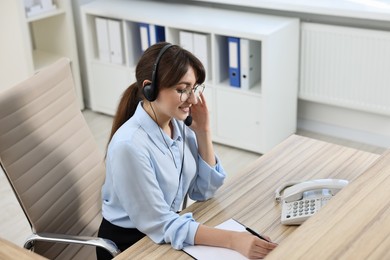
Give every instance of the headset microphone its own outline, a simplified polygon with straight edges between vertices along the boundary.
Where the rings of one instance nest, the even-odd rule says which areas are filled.
[[[184,124],[187,126],[190,126],[192,123],[192,116],[191,115],[187,116],[188,117],[184,120]]]
[[[191,108],[190,109],[189,114],[185,120],[184,119],[184,123],[186,126],[190,126],[192,123]]]

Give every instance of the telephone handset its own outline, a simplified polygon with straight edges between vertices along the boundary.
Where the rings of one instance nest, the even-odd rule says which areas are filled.
[[[319,179],[302,182],[295,182],[295,181],[287,183],[278,188],[275,193],[275,200],[282,203],[281,223],[287,225],[298,225],[302,223],[311,216],[322,208],[337,192],[348,184],[348,180],[334,179]],[[284,195],[281,195],[282,191]]]

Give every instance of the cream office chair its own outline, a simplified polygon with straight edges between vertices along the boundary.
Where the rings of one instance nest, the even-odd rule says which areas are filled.
[[[100,246],[107,249],[113,256],[120,252],[112,241],[99,238],[96,235],[101,219],[101,204],[100,193],[105,173],[105,168],[103,158],[77,104],[69,60],[62,59],[25,81],[0,93],[0,162],[32,228],[32,234],[25,243],[26,248],[33,248],[35,252],[50,259],[96,259],[95,246]]]

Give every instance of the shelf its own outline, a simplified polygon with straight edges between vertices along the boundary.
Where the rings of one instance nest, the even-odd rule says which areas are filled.
[[[33,53],[33,56],[34,70],[37,71],[51,64],[64,56],[57,54],[44,51],[40,50],[33,50],[32,55]]]
[[[205,95],[209,110],[213,136],[213,141],[260,153],[264,153],[294,132],[296,128],[298,61],[299,45],[299,20],[294,18],[281,17],[207,7],[194,6],[189,4],[146,1],[94,1],[81,7],[88,74],[89,90],[91,94],[91,106],[92,110],[114,115],[117,104],[124,89],[135,81],[134,76],[135,67],[142,53],[140,33],[138,23],[143,23],[164,26],[166,42],[179,45],[193,53],[203,63],[207,73]],[[109,53],[104,40],[108,37],[98,37],[96,26],[96,17],[121,21],[122,32],[115,38],[109,38],[109,42],[120,42],[124,46],[125,64],[121,66],[99,61],[99,53]],[[241,45],[248,47],[237,56],[248,54],[247,59],[237,61],[243,64],[240,76],[241,88],[230,86],[229,53],[229,37],[239,38]],[[107,27],[101,27],[99,22],[100,33]],[[250,78],[249,71],[256,77]]]
[[[64,57],[68,58],[71,63],[71,68],[77,97],[80,109],[84,109],[83,89],[82,91],[81,80],[74,24],[72,10],[72,1],[56,0],[49,1],[25,0],[1,0],[0,17],[6,17],[6,23],[3,24],[3,35],[7,36],[2,38],[2,43],[4,51],[0,60],[0,69],[5,72],[0,78],[0,90],[5,87],[14,85],[32,76],[38,71]],[[33,15],[27,18],[26,10],[36,10]],[[40,4],[45,7],[43,12],[38,6]]]
[[[65,10],[56,8],[58,9],[46,11],[43,11],[43,12],[33,16],[27,17],[27,22],[29,23],[44,19],[55,16],[65,14]]]
[[[236,87],[230,86],[229,83],[229,79],[227,79],[222,82],[216,85],[217,87],[217,88],[225,90],[236,91],[242,93],[244,93],[250,95],[261,95],[261,84],[259,83],[255,84],[254,86],[249,89],[243,89]]]

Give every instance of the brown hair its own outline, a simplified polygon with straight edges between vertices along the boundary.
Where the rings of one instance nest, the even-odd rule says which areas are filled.
[[[133,116],[139,102],[144,99],[142,90],[144,81],[147,80],[151,81],[153,68],[155,62],[158,54],[163,47],[169,43],[162,42],[151,46],[142,55],[136,67],[136,81],[127,88],[123,93],[113,120],[109,141],[110,142],[116,131],[129,119]],[[155,83],[158,88],[167,88],[175,86],[185,74],[188,70],[189,67],[193,67],[197,83],[203,83],[205,79],[205,71],[201,62],[193,54],[177,45],[174,45],[167,49],[160,59],[157,71],[158,84]]]

